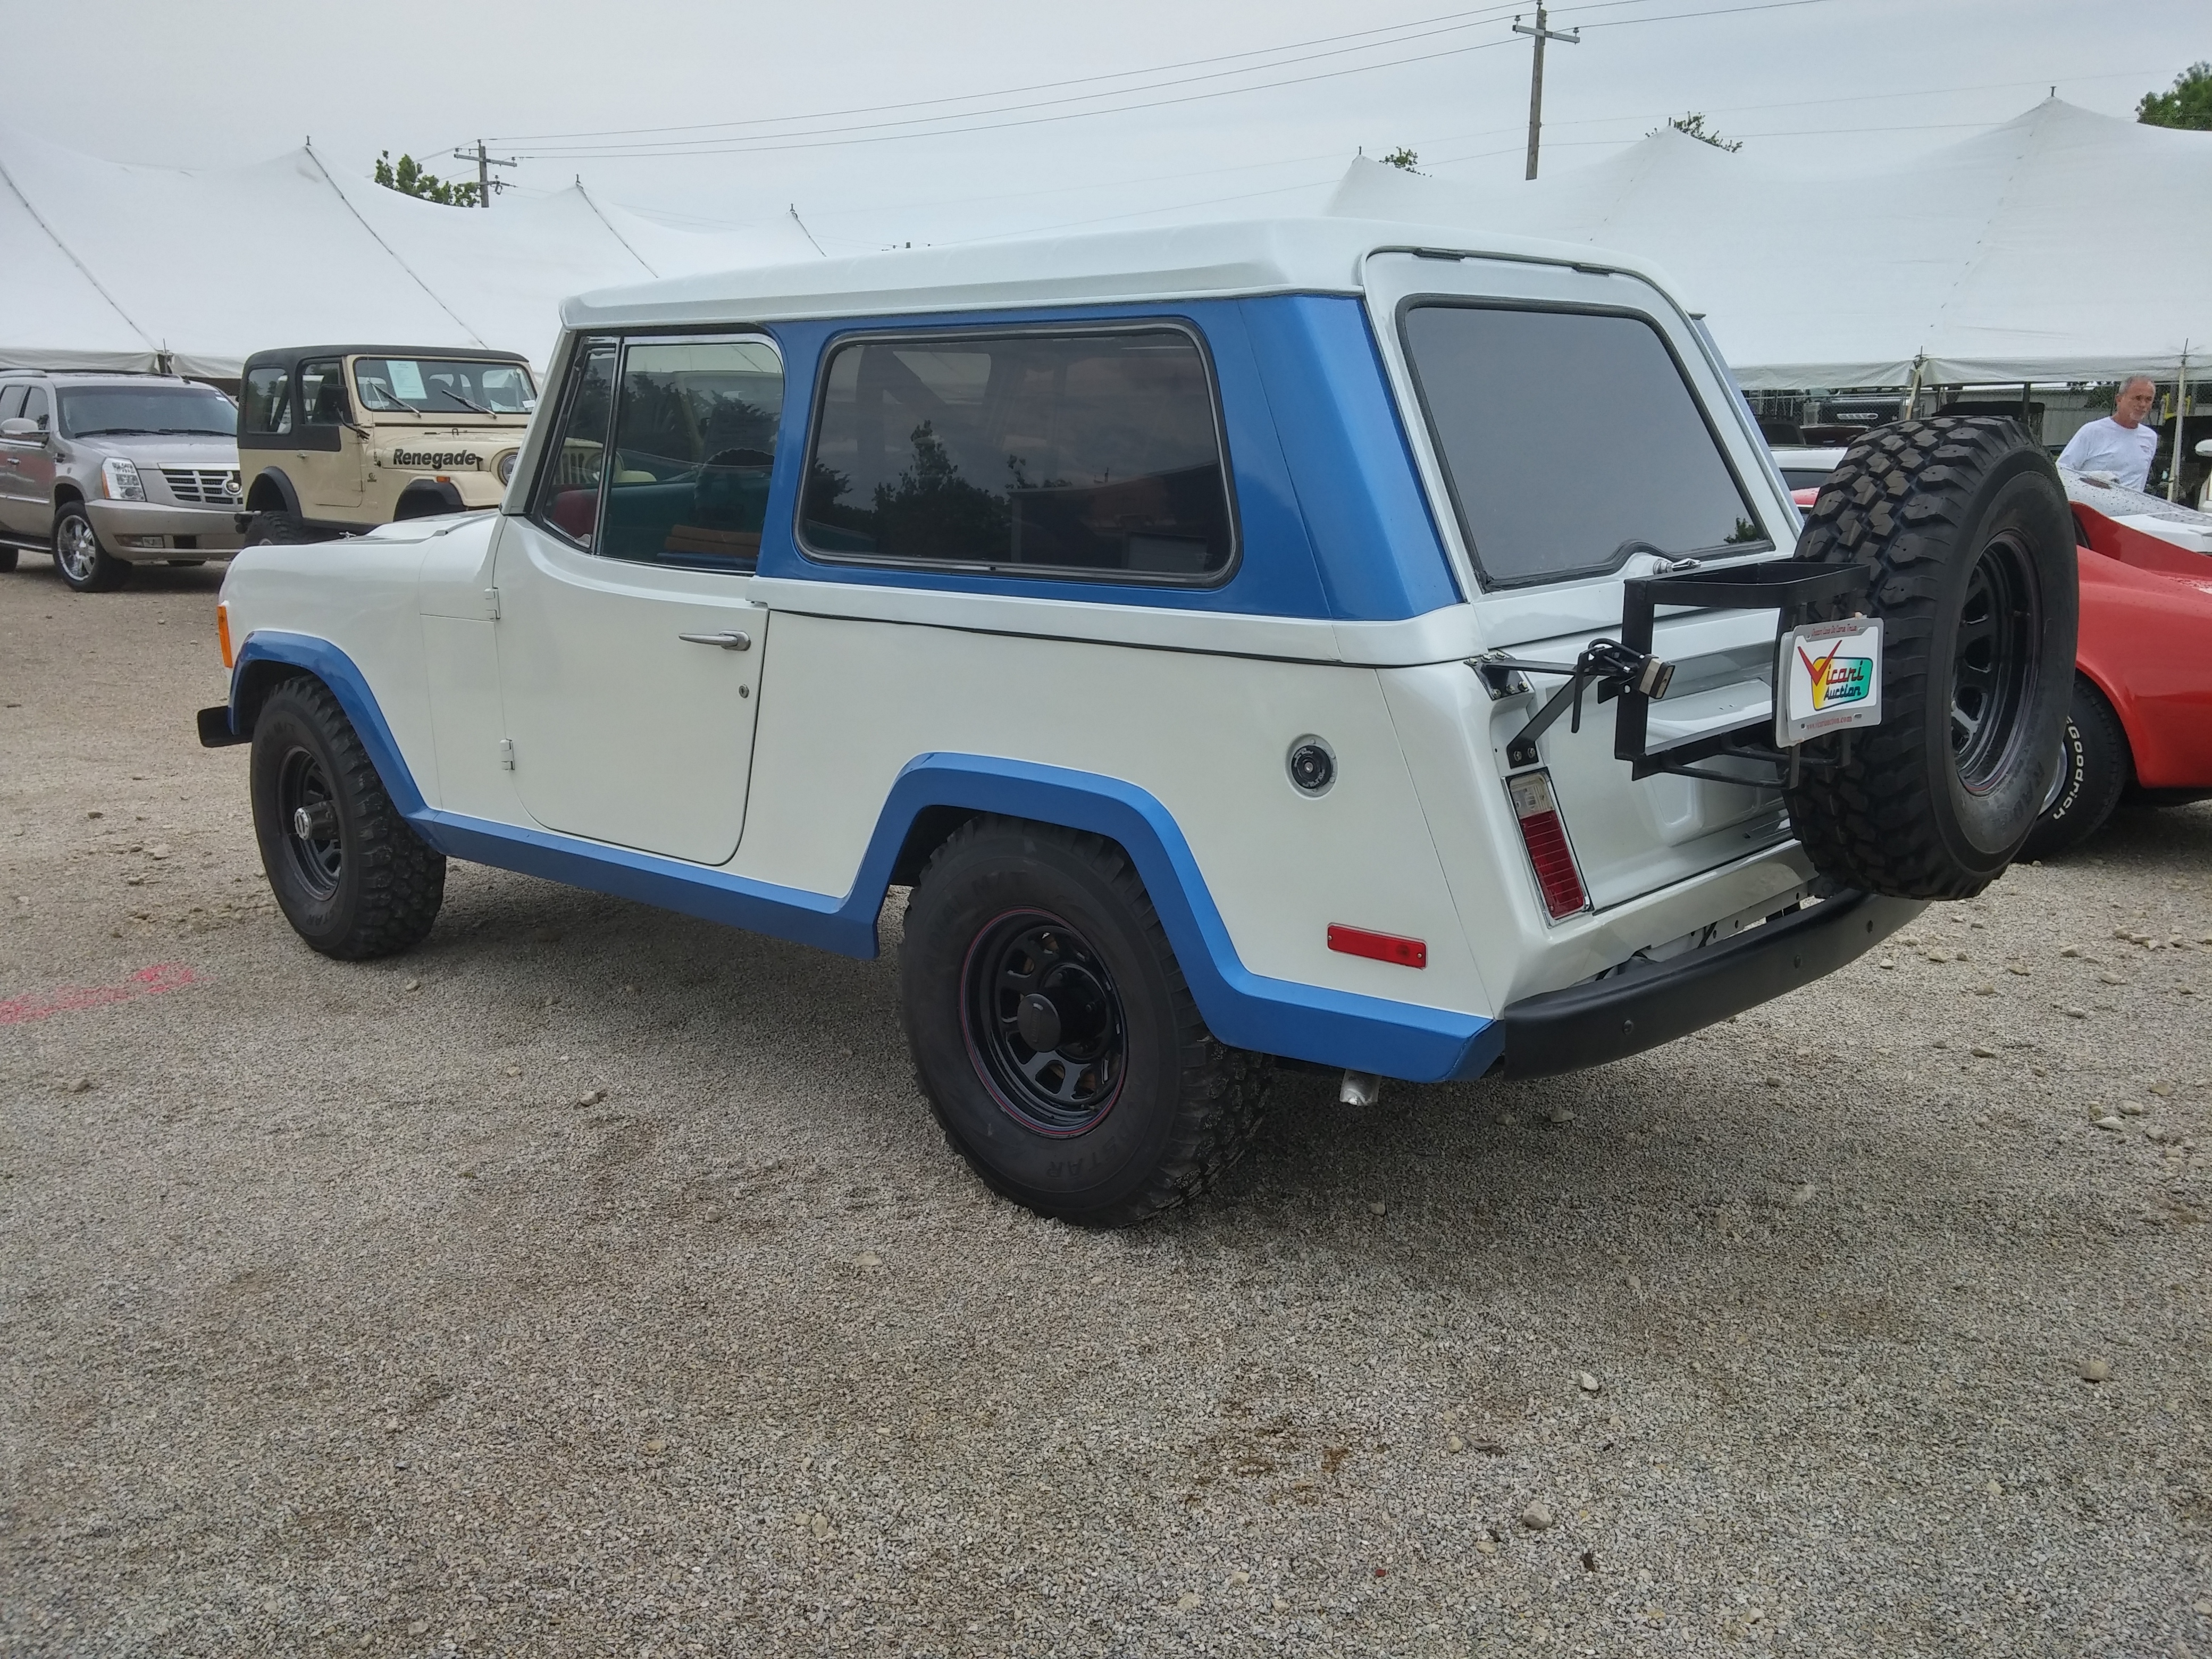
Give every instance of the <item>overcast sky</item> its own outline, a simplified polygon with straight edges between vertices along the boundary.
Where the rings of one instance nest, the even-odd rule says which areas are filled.
[[[474,176],[443,153],[482,137],[524,164],[504,173],[526,191],[552,191],[577,175],[608,198],[665,216],[736,224],[797,210],[830,252],[1173,217],[1240,216],[1315,206],[1357,149],[1415,149],[1425,172],[1468,180],[1518,178],[1525,139],[1530,52],[1507,4],[1450,9],[1453,0],[1217,0],[1210,5],[1139,0],[1053,7],[1000,0],[813,0],[804,5],[672,3],[672,0],[383,0],[367,5],[319,0],[0,0],[1,122],[112,160],[170,167],[219,167],[259,160],[312,139],[331,166],[367,174],[380,149]],[[2212,3],[2183,0],[1607,0],[1554,9],[1553,27],[1583,27],[1582,43],[1550,48],[1546,83],[1546,171],[1609,156],[1668,116],[1695,110],[1766,164],[1824,173],[1932,148],[2014,115],[2047,94],[2118,116],[2212,49]]]

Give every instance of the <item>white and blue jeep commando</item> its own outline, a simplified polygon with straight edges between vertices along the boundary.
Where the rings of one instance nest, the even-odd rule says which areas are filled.
[[[2009,421],[1937,419],[1881,428],[1855,447],[1804,524],[1702,326],[1633,260],[1437,228],[1319,217],[908,252],[663,283],[574,300],[504,505],[319,544],[252,547],[230,565],[221,607],[231,698],[199,718],[204,742],[250,742],[253,819],[275,896],[310,946],[349,959],[405,951],[434,926],[447,857],[507,867],[848,953],[872,957],[888,889],[911,887],[900,960],[905,1021],[922,1086],[952,1143],[994,1188],[1042,1212],[1099,1225],[1133,1222],[1202,1188],[1249,1141],[1279,1057],[1343,1072],[1346,1098],[1369,1100],[1378,1083],[1538,1075],[1619,1059],[1801,985],[1852,959],[1931,901],[1979,891],[2019,849],[2052,780],[2074,652],[2073,532],[2053,468]]]

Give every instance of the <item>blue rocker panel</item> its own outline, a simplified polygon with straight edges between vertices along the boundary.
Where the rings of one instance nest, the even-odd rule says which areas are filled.
[[[1209,1030],[1232,1047],[1424,1083],[1481,1076],[1503,1054],[1504,1028],[1480,1016],[1365,996],[1256,975],[1242,963],[1189,847],[1169,811],[1148,792],[1120,780],[1080,771],[985,756],[931,752],[913,758],[893,781],[851,890],[841,897],[781,885],[586,839],[432,809],[423,799],[364,678],[343,650],[315,636],[259,630],[240,649],[232,681],[231,725],[238,732],[238,694],[252,664],[281,664],[308,672],[328,686],[343,708],[400,812],[428,844],[450,857],[501,867],[860,957],[877,955],[876,924],[895,860],[915,817],[927,807],[950,806],[1021,817],[1102,835],[1119,843],[1135,862]]]

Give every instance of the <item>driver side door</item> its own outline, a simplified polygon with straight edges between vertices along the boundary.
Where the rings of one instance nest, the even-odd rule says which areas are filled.
[[[769,615],[749,597],[782,403],[782,368],[772,343],[757,335],[580,340],[574,352],[552,441],[541,460],[527,517],[508,521],[496,555],[499,675],[517,789],[531,816],[550,829],[697,863],[719,866],[733,856],[741,830]]]

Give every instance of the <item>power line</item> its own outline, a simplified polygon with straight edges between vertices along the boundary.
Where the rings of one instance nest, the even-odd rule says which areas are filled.
[[[524,154],[524,159],[652,159],[836,147],[1009,130],[1097,116],[1139,112],[1243,94],[1303,85],[1411,64],[1431,62],[1514,44],[1510,40],[1485,41],[1314,74],[1113,106],[1033,116],[1013,121],[984,120],[963,126],[938,127],[925,131],[835,137],[801,133],[594,149],[560,148]],[[1639,21],[1668,21],[1679,18],[1740,15],[1838,2],[1835,0],[1760,0],[1759,3],[1713,10],[1665,15]],[[1042,102],[1042,107],[1120,94],[1103,94]],[[830,135],[850,130],[823,129],[821,135]],[[1012,110],[980,112],[1001,115]],[[883,123],[886,125],[908,125],[912,123]]]

